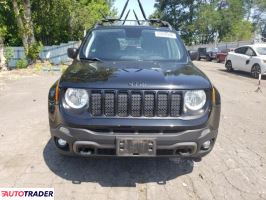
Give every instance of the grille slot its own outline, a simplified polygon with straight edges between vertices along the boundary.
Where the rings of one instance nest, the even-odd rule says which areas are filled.
[[[181,99],[181,96],[182,95],[178,94],[175,93],[171,95],[171,101],[170,106],[171,104],[170,113],[171,117],[176,117],[180,116]]]
[[[108,116],[115,116],[115,94],[113,93],[109,93],[109,92],[105,94],[105,115]]]
[[[121,117],[177,117],[181,115],[182,107],[182,92],[173,91],[149,91],[135,90],[131,91],[103,90],[95,91],[90,91],[90,112],[92,116]]]
[[[151,93],[145,93],[144,96],[144,116],[147,117],[152,117],[154,116],[155,104],[155,95]]]
[[[158,99],[157,110],[158,116],[165,117],[167,116],[168,112],[168,94],[166,93],[163,94],[161,93],[158,94]]]
[[[100,92],[98,93],[92,93],[91,96],[91,111],[92,115],[96,116],[100,116],[102,113],[102,107],[101,94]]]
[[[128,114],[128,94],[126,93],[119,93],[118,96],[118,105],[117,107],[118,113],[117,112],[118,116],[122,117],[126,117]]]
[[[132,93],[131,98],[132,99],[131,102],[131,115],[134,117],[140,117],[141,115],[141,108],[142,104],[141,100],[142,102],[141,94],[139,93]]]

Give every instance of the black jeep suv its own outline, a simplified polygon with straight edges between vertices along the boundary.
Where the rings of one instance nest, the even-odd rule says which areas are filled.
[[[216,140],[220,117],[220,97],[219,93],[204,73],[194,66],[183,43],[175,30],[165,23],[158,20],[159,25],[154,26],[154,21],[147,20],[134,25],[126,25],[112,21],[108,25],[100,24],[91,29],[78,49],[68,49],[68,56],[74,59],[72,63],[57,82],[50,88],[48,105],[50,127],[52,138],[59,152],[70,155],[93,156],[175,156],[195,158],[200,158],[211,151]]]
[[[208,48],[204,47],[206,48],[198,48],[197,56],[197,60],[201,60],[202,58],[208,60],[206,61],[211,61],[217,58],[216,57],[216,56],[219,51],[219,49],[217,48]]]

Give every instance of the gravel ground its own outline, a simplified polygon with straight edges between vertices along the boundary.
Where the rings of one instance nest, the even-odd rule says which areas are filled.
[[[226,72],[222,64],[212,63],[202,61],[194,63],[207,74],[219,90],[222,97],[222,112],[220,128],[218,139],[213,151],[200,162],[195,163],[187,160],[160,158],[141,159],[137,158],[132,159],[124,158],[115,159],[107,158],[100,158],[88,159],[63,157],[57,154],[53,145],[50,141],[47,110],[47,95],[50,85],[58,78],[58,74],[43,73],[25,76],[14,79],[0,76],[0,166],[0,187],[54,187],[56,199],[136,199],[140,200],[149,199],[200,199],[204,200],[213,199],[240,199],[253,200],[266,199],[266,77],[262,82],[262,93],[256,92],[257,86],[257,81],[249,77],[249,74],[237,72],[231,74]]]

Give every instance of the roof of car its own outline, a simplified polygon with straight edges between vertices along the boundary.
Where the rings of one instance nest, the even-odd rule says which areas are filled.
[[[174,29],[170,29],[167,27],[159,27],[144,25],[112,25],[110,26],[98,26],[94,27],[94,30],[105,29],[117,29],[130,28],[143,29],[158,30],[171,31],[171,32],[175,31]]]
[[[242,46],[245,47],[250,47],[254,48],[259,47],[266,47],[266,43],[255,43],[257,44],[247,45]]]

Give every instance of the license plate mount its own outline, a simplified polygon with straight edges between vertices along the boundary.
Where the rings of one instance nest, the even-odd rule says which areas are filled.
[[[156,154],[156,140],[154,139],[133,138],[132,138],[117,138],[116,141],[116,152],[118,156],[155,156]]]

